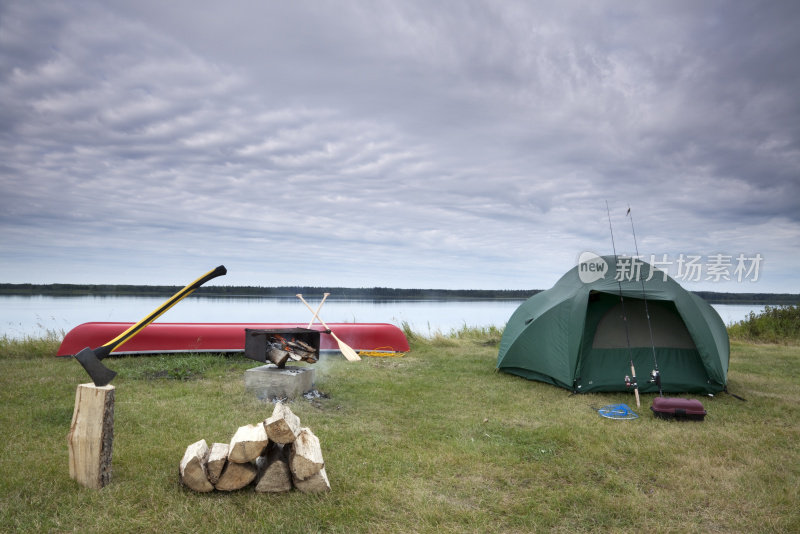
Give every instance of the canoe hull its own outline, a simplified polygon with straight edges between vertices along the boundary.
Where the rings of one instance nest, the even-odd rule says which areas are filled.
[[[273,329],[307,327],[306,323],[163,323],[153,322],[131,339],[119,347],[110,355],[198,352],[228,353],[244,351],[245,329]],[[338,338],[356,351],[405,352],[409,350],[408,342],[403,332],[397,326],[386,323],[327,323]],[[57,356],[72,356],[87,347],[96,348],[115,338],[135,323],[109,322],[89,322],[77,326],[67,333],[58,350]],[[311,328],[321,331],[320,350],[339,350],[337,342],[321,325],[315,324]]]

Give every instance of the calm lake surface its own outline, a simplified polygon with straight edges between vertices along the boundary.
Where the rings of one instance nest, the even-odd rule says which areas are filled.
[[[416,333],[427,335],[437,332],[447,333],[464,326],[473,327],[503,326],[523,300],[366,300],[329,298],[324,304],[319,316],[326,322],[384,322],[399,325],[406,321]],[[18,339],[28,336],[39,336],[51,331],[61,334],[84,322],[97,321],[137,322],[161,305],[167,299],[163,297],[102,297],[0,296],[0,335]],[[231,297],[214,298],[190,296],[177,304],[158,319],[159,322],[308,322],[312,314],[297,298]],[[763,305],[713,305],[726,324],[742,320],[752,311],[763,311]],[[306,300],[315,309],[320,299],[307,296]]]

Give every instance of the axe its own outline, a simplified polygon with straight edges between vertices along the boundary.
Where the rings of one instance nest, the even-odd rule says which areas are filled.
[[[107,343],[95,349],[87,347],[80,351],[75,356],[90,376],[96,386],[101,387],[106,385],[118,374],[102,364],[100,360],[108,356],[113,350],[129,340],[157,318],[206,282],[216,277],[224,275],[228,272],[225,267],[220,265],[186,286],[146,317],[135,324]]]

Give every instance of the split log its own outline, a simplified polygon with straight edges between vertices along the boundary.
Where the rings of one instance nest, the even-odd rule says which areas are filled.
[[[270,440],[276,443],[285,444],[293,442],[296,438],[300,430],[300,419],[282,402],[276,404],[272,414],[269,418],[264,421],[263,425]]]
[[[286,492],[292,490],[292,479],[285,448],[281,445],[273,442],[269,447],[266,455],[259,457],[256,463],[258,471],[255,488],[255,492]]]
[[[249,484],[255,479],[257,472],[256,467],[251,463],[237,463],[228,461],[215,487],[219,490],[226,491],[234,491],[243,488]]]
[[[276,365],[282,369],[285,365],[286,361],[290,358],[290,353],[287,351],[273,346],[269,346],[266,351],[266,356],[268,360]]]
[[[100,489],[109,483],[111,478],[114,414],[115,386],[109,385],[99,387],[89,383],[77,386],[73,416],[67,439],[69,452],[69,475],[83,486],[94,489]]]
[[[305,351],[295,350],[293,353],[293,358],[297,361],[305,361],[311,363],[315,363],[317,360],[314,353]]]
[[[324,463],[319,440],[308,427],[303,427],[299,433],[291,448],[289,465],[292,473],[296,479],[305,480],[318,472],[324,467]]]
[[[268,443],[268,438],[266,430],[263,424],[250,425],[241,426],[234,435],[230,443],[228,453],[228,461],[236,463],[246,463],[252,461],[261,456]]]
[[[300,491],[306,493],[315,493],[326,492],[331,490],[330,484],[324,467],[322,469],[304,480],[293,478],[295,487]]]
[[[209,449],[206,440],[203,439],[188,446],[180,463],[180,475],[182,483],[194,491],[203,492],[208,492],[213,491],[214,487],[208,479],[207,470],[207,463],[209,455]]]
[[[310,345],[304,342],[299,339],[296,339],[288,343],[292,347],[300,350],[306,352],[314,353],[315,349]]]
[[[287,343],[288,346],[291,351],[290,358],[296,361],[316,362],[317,360],[315,351],[313,347],[299,340],[294,340]]]
[[[227,459],[229,446],[227,443],[214,443],[211,448],[208,459],[207,466],[207,471],[208,479],[212,484],[216,485],[224,468]]]

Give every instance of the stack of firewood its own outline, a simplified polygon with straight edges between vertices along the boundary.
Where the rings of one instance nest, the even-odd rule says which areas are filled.
[[[237,430],[229,443],[214,443],[210,449],[204,439],[189,445],[180,463],[180,476],[182,484],[195,491],[202,492],[239,490],[253,483],[255,492],[285,492],[295,488],[303,492],[324,492],[330,490],[319,441],[309,428],[301,427],[299,418],[283,403],[277,403],[270,418],[260,423],[243,426]]]

